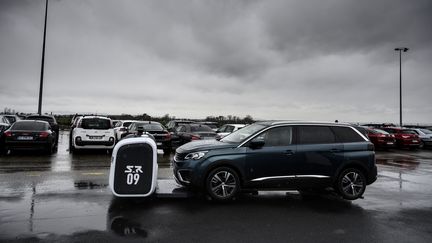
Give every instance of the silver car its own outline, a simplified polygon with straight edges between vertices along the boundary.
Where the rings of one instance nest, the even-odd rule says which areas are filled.
[[[432,146],[432,131],[427,129],[419,128],[415,128],[411,130],[413,130],[417,133],[421,140],[420,148],[421,147]]]

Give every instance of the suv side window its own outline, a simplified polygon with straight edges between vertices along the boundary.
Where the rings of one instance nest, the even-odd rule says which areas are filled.
[[[225,132],[227,125],[223,125],[222,127],[218,129],[218,132]]]
[[[288,146],[292,144],[292,139],[293,135],[292,128],[291,126],[288,126],[284,127],[278,127],[270,129],[266,131],[261,134],[256,138],[254,139],[263,140],[265,141],[264,147]]]
[[[297,127],[298,131],[298,144],[322,144],[335,143],[336,139],[334,134],[330,128],[331,127],[325,126],[299,126]]]
[[[359,134],[352,129],[348,127],[332,127],[331,129],[333,130],[337,137],[339,141],[340,142],[345,143],[356,142],[360,142],[365,141]]]

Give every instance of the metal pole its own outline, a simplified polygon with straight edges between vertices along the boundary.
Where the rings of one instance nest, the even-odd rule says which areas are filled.
[[[48,4],[48,0],[46,0],[45,17],[44,24],[43,43],[42,53],[41,68],[40,82],[39,97],[38,110],[38,114],[41,115],[42,113],[42,101],[43,87],[44,69],[45,50],[46,32],[47,18]]]
[[[401,58],[401,54],[402,50],[399,50],[400,62],[400,127],[402,127],[403,126],[402,121],[402,71]]]

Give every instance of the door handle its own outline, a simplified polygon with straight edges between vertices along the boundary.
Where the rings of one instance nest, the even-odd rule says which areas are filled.
[[[334,152],[341,152],[341,149],[332,149],[329,151]]]

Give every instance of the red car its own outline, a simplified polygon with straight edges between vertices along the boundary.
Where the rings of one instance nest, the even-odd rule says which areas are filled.
[[[384,130],[392,134],[394,134],[396,141],[396,143],[397,147],[402,148],[410,148],[414,149],[420,147],[420,139],[416,132],[410,129],[403,128],[397,127],[386,127],[381,129]]]
[[[373,143],[376,148],[391,148],[396,146],[396,142],[395,135],[389,133],[383,130],[379,129],[367,129],[369,140]]]

